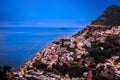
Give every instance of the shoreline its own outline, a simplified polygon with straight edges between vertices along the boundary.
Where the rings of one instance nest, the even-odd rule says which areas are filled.
[[[67,34],[64,36],[71,36],[71,34],[73,34],[77,32],[79,30],[81,29],[79,28],[73,28],[73,30],[70,28],[63,30],[61,30],[57,28],[55,30],[56,32],[52,32],[54,30],[51,30],[51,27],[50,30],[51,34],[50,35],[44,34],[45,35],[41,34],[44,32],[44,33],[48,31],[49,33],[49,29],[47,30],[45,30],[46,28],[41,32],[41,30],[38,30],[37,34],[35,31],[34,33],[33,31],[32,35],[30,35],[31,33],[21,33],[23,34],[19,33],[21,34],[17,33],[19,34],[13,33],[17,31],[11,32],[14,30],[17,30],[13,28],[11,31],[11,27],[10,29],[6,29],[2,31],[4,32],[3,38],[4,36],[6,40],[6,46],[5,44],[3,45],[4,49],[1,47],[3,49],[1,50],[5,52],[3,53],[7,55],[0,56],[3,57],[5,59],[4,60],[1,58],[1,62],[1,66],[8,65],[9,65],[15,68],[18,68],[19,66],[25,63],[31,58],[34,57],[30,55],[35,55],[36,53],[37,52],[41,50],[51,43],[52,42],[57,39],[62,35],[63,36],[65,34]],[[6,60],[6,63],[2,63],[3,62],[2,61]],[[19,57],[17,58],[16,58],[18,53]],[[20,30],[17,32],[21,31],[23,30]],[[25,55],[25,59],[24,57],[23,55]],[[35,30],[34,31],[37,29],[35,27]],[[32,29],[31,27],[30,31]],[[8,30],[9,32],[9,33],[7,32]],[[63,32],[67,32],[65,33],[63,33]],[[10,37],[5,37],[7,36],[8,36]],[[10,47],[9,48],[9,49],[6,48]],[[9,60],[7,59],[8,57],[9,59]],[[58,32],[60,33],[56,33]],[[60,32],[62,32],[61,34]],[[14,65],[15,63],[15,67]],[[12,35],[11,33],[12,32]],[[17,38],[19,39],[16,39]],[[15,49],[16,48],[18,49]],[[20,52],[17,52],[18,51]],[[9,53],[11,54],[8,54]],[[12,56],[9,56],[10,55]],[[17,67],[16,66],[17,64]]]

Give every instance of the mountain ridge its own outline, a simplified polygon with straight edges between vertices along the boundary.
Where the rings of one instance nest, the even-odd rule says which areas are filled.
[[[112,26],[116,26],[120,25],[120,6],[116,5],[112,5],[106,9],[103,13],[102,15],[92,22],[90,23],[93,24],[106,25]]]

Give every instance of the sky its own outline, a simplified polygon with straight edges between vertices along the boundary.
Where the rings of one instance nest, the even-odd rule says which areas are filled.
[[[119,5],[120,5],[120,0],[0,0],[0,27],[36,27],[78,27],[82,26],[82,27],[88,24],[92,21],[94,20],[102,14],[105,9],[109,6],[114,4]]]

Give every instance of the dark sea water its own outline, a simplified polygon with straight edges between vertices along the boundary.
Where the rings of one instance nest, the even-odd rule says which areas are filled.
[[[6,65],[8,65],[16,68],[20,66],[21,65],[22,65],[35,55],[37,51],[38,52],[39,51],[45,47],[53,41],[59,38],[64,36],[64,37],[73,35],[74,34],[81,30],[81,28],[63,28],[47,27],[23,27],[19,28],[13,27],[9,27],[3,28],[4,27],[0,28],[0,64],[1,66]]]

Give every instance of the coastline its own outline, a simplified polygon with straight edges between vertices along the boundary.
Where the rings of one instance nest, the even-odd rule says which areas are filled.
[[[120,58],[120,57],[116,55],[112,56],[108,59],[104,59],[107,61],[103,63],[98,63],[94,62],[94,58],[87,55],[89,55],[89,54],[86,48],[84,47],[85,45],[90,48],[94,46],[91,46],[91,42],[94,42],[95,40],[92,36],[92,38],[89,37],[88,39],[84,39],[85,35],[86,37],[86,33],[87,29],[84,33],[80,33],[78,37],[74,38],[75,37],[61,38],[60,38],[54,41],[42,50],[40,52],[36,53],[36,55],[22,67],[19,69],[22,71],[27,70],[27,68],[32,69],[34,70],[37,65],[36,66],[33,64],[37,63],[42,65],[42,64],[46,65],[45,70],[51,70],[53,69],[55,65],[57,65],[61,66],[66,67],[65,69],[67,70],[66,68],[68,68],[74,64],[75,65],[79,65],[80,68],[87,67],[85,68],[89,68],[90,65],[92,65],[92,69],[91,66],[87,73],[86,71],[85,73],[86,75],[86,73],[92,75],[92,71],[96,70],[96,68],[100,68],[103,65],[111,66],[111,67],[115,68],[116,71],[118,68],[114,62],[111,60],[114,59],[116,60]],[[120,29],[120,27],[119,26],[115,26],[113,27],[108,31],[109,30],[107,30],[103,32],[93,33],[96,35],[101,35],[105,37],[109,36],[110,35],[118,35],[120,32],[119,33]],[[51,71],[51,75],[54,75],[54,78],[60,77],[58,78],[63,78],[62,76],[66,74],[60,75],[60,72],[59,75],[54,74],[54,72],[52,73]],[[97,39],[99,40],[98,41],[102,42],[106,42],[105,41],[106,38],[101,37]],[[85,64],[83,64],[84,57],[82,56],[86,56],[85,60]],[[47,72],[45,76],[44,74],[44,78],[46,78],[47,74],[48,75]],[[67,50],[67,46],[68,44],[70,48],[68,49]],[[69,55],[74,55],[72,54],[76,55],[76,57],[71,56]],[[81,61],[80,62],[78,61],[79,62],[76,61],[77,59]],[[77,53],[73,53],[73,51],[77,52]],[[114,32],[111,31],[114,29]],[[103,49],[105,48],[101,48],[101,50]],[[78,52],[80,54],[77,54]],[[56,63],[59,62],[59,64]],[[117,63],[118,65],[120,64],[118,63]],[[40,72],[42,72],[41,69]],[[66,72],[65,70],[63,71]],[[115,73],[118,74],[120,73]],[[85,76],[88,77],[90,76]],[[91,27],[93,27],[92,25]],[[59,61],[60,59],[60,63]],[[44,70],[43,71],[44,73]],[[39,71],[38,72],[39,74]]]
[[[0,49],[2,59],[1,57],[1,66],[6,65],[7,65],[11,66],[15,68],[19,68],[19,66],[25,63],[30,59],[40,50],[41,50],[51,43],[53,43],[51,42],[57,39],[61,36],[70,36],[80,30],[80,28],[66,28],[62,29],[58,28],[51,27],[53,28],[48,27],[50,28],[44,27],[46,28],[37,28],[39,27],[31,28],[26,27],[18,28],[13,27],[11,28],[12,27],[5,28],[7,27],[0,29],[0,33],[4,35],[1,35],[0,38],[1,42],[0,43],[2,46]],[[17,57],[16,59],[17,55],[19,55],[18,59]],[[4,59],[6,62],[3,63]]]

